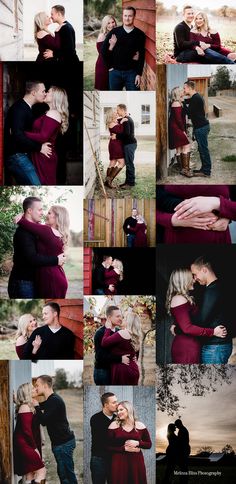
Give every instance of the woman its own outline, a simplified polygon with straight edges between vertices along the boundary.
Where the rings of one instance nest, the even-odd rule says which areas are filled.
[[[23,354],[25,346],[28,340],[33,332],[38,326],[36,319],[30,314],[25,314],[20,317],[18,325],[18,328],[16,336],[17,337],[15,346],[16,352],[19,358],[19,359],[23,359]],[[37,354],[39,340],[40,336],[36,336],[35,341],[34,347],[33,354]]]
[[[106,15],[102,20],[100,32],[97,41],[96,45],[98,53],[98,56],[95,67],[95,89],[105,91],[109,91],[109,72],[108,68],[103,59],[101,52],[103,43],[107,35],[113,28],[117,27],[117,23],[115,17],[111,15]],[[113,46],[110,42],[110,50],[112,50]]]
[[[146,234],[147,230],[147,226],[144,219],[141,215],[137,215],[137,222],[136,226],[132,228],[132,227],[128,225],[127,228],[128,228],[130,232],[135,234],[134,245],[134,247],[147,247],[147,236]]]
[[[208,18],[204,12],[200,11],[196,13],[194,20],[194,26],[190,32],[190,41],[199,42],[203,42],[207,44],[207,48],[203,50],[203,54],[207,54],[208,58],[212,58],[212,61],[216,62],[220,64],[234,64],[236,59],[236,53],[233,53],[229,50],[221,46],[221,42],[219,33],[210,28]],[[200,47],[195,45],[194,48],[199,52]]]
[[[124,324],[124,328],[114,333],[110,328],[109,323],[106,323],[106,329],[101,344],[102,347],[109,348],[112,355],[120,356],[129,355],[130,361],[129,365],[125,365],[122,363],[111,363],[111,383],[115,385],[137,385],[139,378],[139,369],[137,363],[140,348],[141,332],[141,325],[139,316],[132,312],[127,314],[126,320]]]
[[[32,482],[42,484],[46,484],[46,471],[41,454],[41,443],[40,426],[37,419],[32,401],[32,386],[30,383],[26,383],[19,386],[16,399],[16,425],[13,438],[14,454],[14,472],[19,476],[24,476],[25,480],[24,479],[25,484]]]
[[[111,484],[147,484],[147,479],[144,459],[143,454],[141,449],[150,449],[152,445],[149,433],[145,425],[136,418],[132,404],[127,401],[123,401],[118,404],[117,413],[117,419],[111,423],[108,429],[108,449],[111,454]]]
[[[166,297],[166,308],[168,313],[173,317],[174,323],[176,325],[175,334],[171,349],[172,363],[181,364],[200,364],[201,343],[198,337],[211,337],[216,336],[222,338],[226,336],[227,331],[221,324],[215,328],[206,328],[198,326],[192,324],[191,317],[195,316],[196,319],[198,310],[195,304],[193,298],[189,293],[193,288],[193,277],[191,271],[186,268],[174,270],[171,274]]]
[[[35,152],[31,153],[32,160],[42,185],[51,185],[55,186],[57,183],[56,177],[58,156],[56,150],[56,140],[60,132],[63,136],[68,129],[69,123],[68,98],[65,90],[58,87],[52,86],[48,91],[45,98],[45,103],[49,105],[49,110],[43,115],[36,119],[33,124],[32,132],[26,131],[25,134],[29,138],[40,143],[50,142],[52,150],[51,156],[47,157],[40,152]]]
[[[165,484],[169,484],[170,482],[170,478],[175,468],[178,463],[179,443],[177,435],[175,433],[176,427],[174,423],[170,423],[168,426],[167,430],[167,434],[168,446],[166,450],[166,469],[165,473],[164,482]]]
[[[236,203],[229,198],[235,196],[230,186],[222,185],[170,185],[157,188],[157,223],[160,229],[163,229],[162,242],[169,244],[182,243],[196,243],[231,244],[231,238],[229,228],[229,224],[230,220],[236,220]]]
[[[60,206],[55,205],[50,208],[46,217],[45,225],[39,223],[35,223],[28,220],[23,216],[17,216],[15,220],[20,226],[32,233],[37,237],[37,249],[39,254],[46,255],[57,256],[63,252],[64,252],[67,246],[69,237],[69,215],[67,209]],[[45,266],[36,268],[36,280],[37,296],[40,298],[65,298],[68,284],[63,268],[58,265],[49,267]]]
[[[105,185],[110,188],[114,188],[112,182],[125,165],[124,151],[123,142],[118,139],[111,139],[110,137],[108,147],[109,153],[109,157],[110,161],[105,182]],[[106,114],[106,127],[109,131],[110,135],[115,134],[123,133],[124,128],[122,124],[129,120],[124,117],[118,123],[118,117],[117,112],[110,108]]]
[[[36,62],[41,62],[54,60],[56,56],[57,52],[61,46],[59,33],[60,25],[57,29],[54,34],[47,28],[51,23],[51,18],[44,12],[40,12],[34,16],[34,36],[36,41],[38,45],[39,53],[37,57]],[[53,57],[47,58],[43,55],[47,49],[53,51]]]
[[[105,269],[104,274],[105,284],[107,288],[106,290],[105,288],[105,294],[108,295],[114,295],[118,293],[118,290],[119,284],[123,279],[123,264],[121,260],[115,259],[114,258],[112,268]],[[108,288],[110,284],[114,286],[114,291],[110,291]]]
[[[170,106],[169,129],[169,149],[176,149],[176,155],[178,167],[180,168],[180,173],[184,176],[188,177],[192,177],[194,175],[190,169],[190,144],[186,134],[185,115],[182,103],[183,101],[183,94],[179,86],[172,89],[170,97]]]

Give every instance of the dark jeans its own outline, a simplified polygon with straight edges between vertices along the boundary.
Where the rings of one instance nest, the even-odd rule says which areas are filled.
[[[110,371],[107,369],[102,369],[94,368],[94,381],[96,385],[108,385],[111,383],[110,378]]]
[[[61,484],[78,484],[78,482],[74,472],[73,452],[76,446],[75,439],[74,437],[73,439],[63,444],[52,447],[52,450],[57,463],[57,471]]]
[[[97,456],[91,456],[90,466],[92,481],[93,484],[106,484],[108,481],[108,476],[109,468],[107,460],[105,458]]]
[[[118,91],[123,90],[124,87],[127,91],[136,91],[141,90],[135,84],[135,80],[137,73],[133,70],[127,70],[125,71],[113,69],[113,70],[109,71],[109,89],[112,91]]]
[[[7,160],[5,165],[7,170],[15,178],[17,185],[41,185],[40,181],[33,165],[27,154],[22,153],[18,153],[10,156]]]
[[[95,292],[96,295],[104,295],[105,293],[103,289],[96,289]]]
[[[8,284],[8,290],[9,298],[14,299],[22,298],[25,299],[30,299],[35,297],[35,290],[33,281],[19,280],[13,279],[15,278],[10,275],[9,281]]]
[[[194,129],[194,135],[198,145],[198,149],[200,156],[201,162],[202,164],[201,169],[206,175],[210,175],[211,173],[211,159],[208,147],[208,136],[210,131],[210,127],[209,124],[206,125],[200,128]]]
[[[176,57],[176,61],[185,63],[194,62],[199,62],[199,57],[196,51],[197,50],[191,49],[187,49],[183,51]]]
[[[127,247],[131,247],[130,248],[134,246],[135,236],[135,234],[129,234],[127,237]]]
[[[205,53],[205,55],[207,55],[210,62],[211,62],[211,59],[218,64],[235,64],[235,62],[227,58],[227,56],[223,55],[218,52],[217,52],[212,49],[209,48],[204,51]]]
[[[203,345],[201,352],[201,363],[204,364],[227,364],[230,357],[232,353],[232,344],[231,342],[229,343],[222,344],[216,345]]]
[[[137,143],[134,143],[130,144],[124,145],[124,150],[126,169],[126,178],[125,183],[129,184],[130,185],[135,185],[135,170],[134,161],[135,151],[137,147]]]

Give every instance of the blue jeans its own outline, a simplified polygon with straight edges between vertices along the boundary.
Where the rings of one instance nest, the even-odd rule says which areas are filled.
[[[210,131],[210,127],[209,124],[208,124],[204,126],[196,129],[194,129],[194,135],[198,145],[198,149],[200,156],[201,162],[202,164],[201,169],[206,175],[210,175],[211,173],[211,159],[208,147],[208,136]]]
[[[27,154],[22,153],[18,153],[10,156],[7,160],[5,165],[9,173],[13,175],[18,185],[41,185],[40,181],[33,165]]]
[[[107,460],[105,458],[97,456],[91,456],[90,466],[92,481],[93,484],[106,484],[108,480],[108,476],[109,468]]]
[[[224,343],[226,344],[212,345],[203,345],[201,352],[201,363],[204,364],[227,364],[230,357],[232,353],[232,343]]]
[[[139,91],[140,89],[135,84],[135,80],[137,73],[133,70],[125,70],[125,71],[113,69],[113,70],[109,71],[109,89],[112,91],[120,91],[124,88],[128,91]]]
[[[76,446],[75,437],[73,439],[63,444],[52,447],[52,450],[57,463],[57,471],[61,484],[78,484],[78,482],[74,472],[73,452]]]
[[[106,369],[102,369],[94,368],[94,381],[96,385],[108,385],[111,383],[110,376],[110,371]]]
[[[128,235],[127,236],[127,247],[131,247],[130,248],[134,246],[135,234],[130,234]]]
[[[8,284],[8,290],[9,298],[14,299],[22,298],[23,299],[33,299],[35,296],[35,290],[33,281],[19,280],[17,280],[10,276]]]
[[[125,183],[129,184],[130,185],[135,185],[135,168],[134,163],[135,151],[137,147],[137,143],[134,143],[130,144],[124,145],[124,150],[126,169],[126,178]]]
[[[103,289],[99,289],[99,288],[95,290],[95,294],[98,295],[104,295],[105,293]]]
[[[218,64],[235,64],[235,62],[227,58],[227,56],[222,54],[210,48],[209,48],[204,51],[207,55],[210,63],[211,59]]]

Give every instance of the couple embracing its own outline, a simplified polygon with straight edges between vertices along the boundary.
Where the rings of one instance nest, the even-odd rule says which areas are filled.
[[[189,433],[187,429],[183,424],[181,419],[177,419],[174,423],[169,423],[167,431],[168,446],[166,450],[166,458],[167,464],[163,484],[170,484],[172,475],[177,466],[179,467],[182,474],[179,482],[188,483],[188,458],[190,454],[191,449],[189,443]],[[175,433],[178,428],[178,434]]]

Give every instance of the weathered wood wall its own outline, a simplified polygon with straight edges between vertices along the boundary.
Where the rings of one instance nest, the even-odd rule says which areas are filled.
[[[10,422],[9,394],[9,365],[8,361],[0,361],[0,480],[1,484],[10,484],[11,480],[11,455],[10,451],[11,445]]]
[[[161,180],[162,178],[166,177],[167,173],[167,90],[166,85],[167,75],[166,70],[167,70],[165,65],[157,65],[157,95],[156,124],[156,149],[157,171],[157,180]]]
[[[95,184],[96,178],[96,171],[94,158],[89,140],[90,139],[96,156],[99,161],[100,159],[100,147],[99,110],[99,93],[96,91],[84,91],[84,124],[85,122],[84,131],[84,163],[85,171],[84,176],[85,198],[92,198],[94,193]],[[87,127],[88,133],[87,132],[85,126]]]
[[[147,232],[148,246],[155,246],[156,231],[155,228],[155,199],[128,199],[108,199],[84,200],[84,240],[85,246],[96,247],[125,247],[127,244],[127,238],[123,230],[123,224],[126,218],[131,215],[132,208],[137,208],[138,212],[144,217],[147,225]]]
[[[84,484],[92,484],[89,466],[91,451],[91,440],[90,419],[92,415],[102,410],[100,399],[101,395],[106,392],[112,392],[117,396],[118,401],[127,400],[133,404],[139,420],[143,422],[147,427],[150,433],[152,442],[153,444],[151,450],[143,450],[147,474],[147,480],[148,484],[155,484],[156,480],[155,471],[155,406],[155,387],[142,387],[120,386],[102,386],[98,387],[94,386],[85,386],[84,391],[84,436],[87,436],[84,440]]]
[[[3,65],[4,64],[0,63],[0,187],[3,183]]]
[[[6,60],[7,61],[16,60],[14,61],[23,60],[23,0],[0,0],[0,13],[1,11],[0,20],[0,60],[2,61]]]
[[[90,248],[84,248],[84,295],[91,295],[92,293],[92,249]]]

